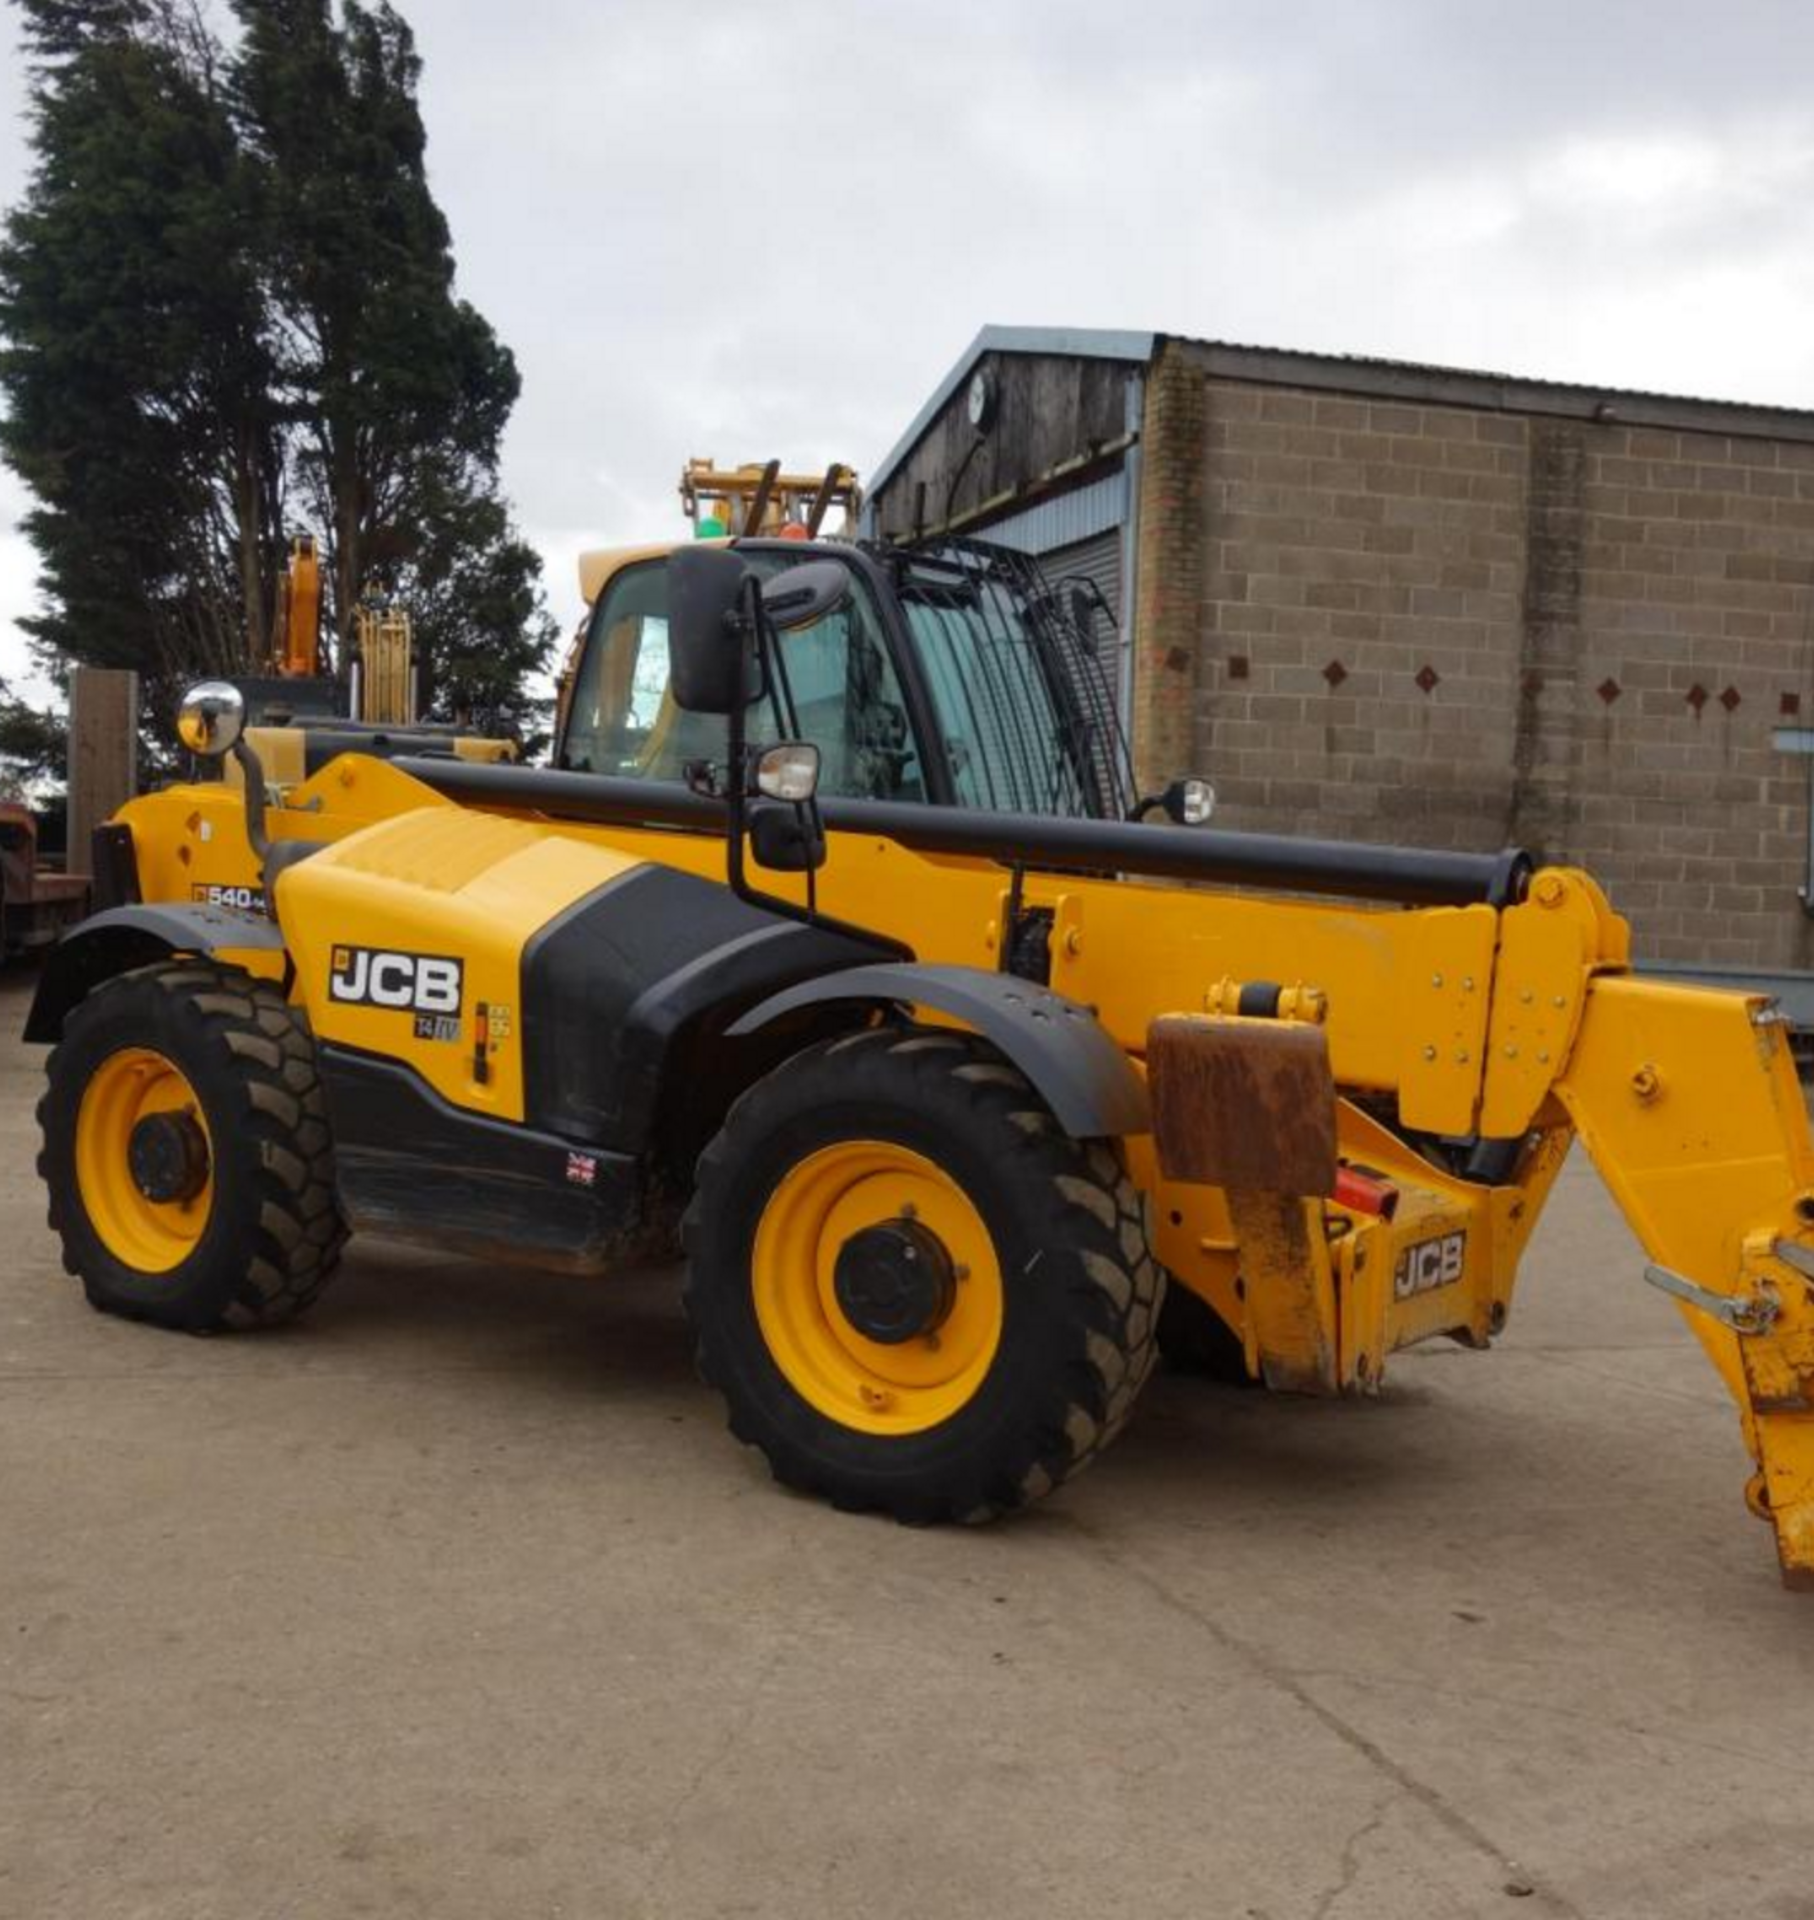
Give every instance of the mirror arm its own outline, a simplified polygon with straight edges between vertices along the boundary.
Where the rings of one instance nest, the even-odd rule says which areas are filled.
[[[244,783],[244,809],[247,840],[258,862],[260,883],[263,884],[269,847],[266,831],[266,786],[264,770],[256,752],[242,735],[229,750],[241,769]]]
[[[733,701],[727,720],[728,790],[726,796],[727,878],[734,895],[746,901],[755,900],[745,869],[746,808],[750,779],[747,744],[747,701]],[[751,623],[755,644],[754,653],[759,676],[766,685],[767,672],[759,584],[753,572],[746,580],[742,597],[745,609],[738,617]]]

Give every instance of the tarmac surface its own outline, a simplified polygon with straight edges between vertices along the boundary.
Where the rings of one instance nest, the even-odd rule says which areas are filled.
[[[60,1270],[32,1165],[40,1055],[17,1041],[30,976],[0,976],[0,1917],[20,1920],[265,1920],[265,1916],[661,1916],[1326,1920],[1419,1916],[1814,1916],[1814,1597],[1780,1589],[1769,1532],[1744,1511],[1745,1458],[1725,1395],[1578,1156],[1538,1236],[1510,1332],[1491,1356],[1440,1346],[1396,1358],[1379,1402],[1326,1405],[1159,1378],[1120,1445],[1091,1473],[1019,1522],[976,1531],[916,1531],[838,1515],[776,1489],[694,1377],[672,1273],[601,1282],[492,1270],[362,1241],[312,1318],[278,1334],[196,1341],[95,1316]]]

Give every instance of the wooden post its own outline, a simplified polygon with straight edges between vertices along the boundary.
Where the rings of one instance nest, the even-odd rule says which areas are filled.
[[[80,667],[73,670],[70,682],[68,865],[71,871],[86,872],[90,866],[92,832],[136,792],[136,760],[138,705],[138,676],[131,670]]]

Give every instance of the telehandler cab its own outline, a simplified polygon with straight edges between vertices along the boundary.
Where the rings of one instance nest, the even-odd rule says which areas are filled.
[[[228,685],[195,689],[180,722],[191,751],[237,758],[243,779],[184,785],[129,803],[108,833],[116,900],[64,940],[42,977],[27,1036],[51,1043],[40,1164],[67,1264],[100,1309],[190,1330],[270,1324],[313,1302],[351,1226],[502,1259],[598,1271],[682,1241],[700,1367],[780,1480],[915,1522],[979,1519],[1024,1505],[1090,1462],[1123,1424],[1154,1361],[1156,1316],[1167,1284],[1206,1310],[1267,1385],[1320,1394],[1377,1392],[1395,1351],[1439,1335],[1484,1348],[1506,1324],[1519,1259],[1577,1132],[1735,1400],[1756,1468],[1747,1490],[1791,1582],[1814,1582],[1814,1149],[1783,1025],[1762,998],[1643,982],[1628,972],[1627,930],[1586,874],[1489,857],[823,792],[809,707],[832,696],[805,641],[863,590],[855,560],[779,571],[737,548],[696,547],[669,563],[660,674],[620,673],[618,711],[641,702],[640,744],[694,739],[675,782],[609,769],[534,770],[423,755],[323,754],[299,781],[270,787]]]

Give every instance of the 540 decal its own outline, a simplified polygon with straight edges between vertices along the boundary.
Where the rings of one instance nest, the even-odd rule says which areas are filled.
[[[263,913],[266,909],[266,897],[263,888],[247,885],[197,883],[191,887],[191,898],[194,903],[231,908],[243,911]]]

